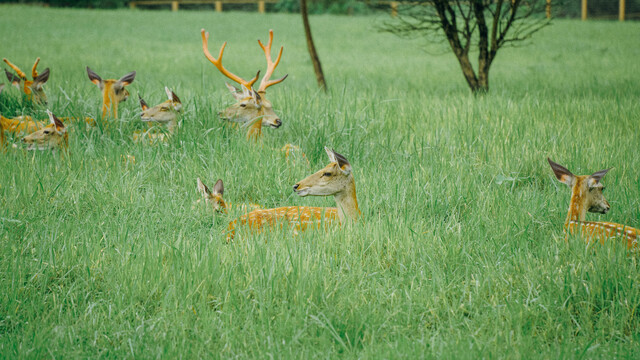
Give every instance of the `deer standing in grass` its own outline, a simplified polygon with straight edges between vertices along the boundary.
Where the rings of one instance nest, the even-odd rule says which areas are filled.
[[[178,116],[182,110],[182,103],[176,94],[166,86],[165,91],[169,99],[162,103],[153,107],[149,107],[145,101],[139,95],[139,99],[142,110],[141,116],[141,120],[149,124],[153,122],[166,127],[169,136],[173,134],[177,125]],[[149,132],[150,129],[146,131],[137,130],[134,134],[133,139],[136,142],[144,138],[151,140],[159,140],[163,141],[165,138],[165,134],[161,132]]]
[[[216,182],[212,191],[202,182],[200,178],[197,178],[197,188],[203,198],[196,201],[196,205],[200,204],[202,201],[216,212],[221,213],[226,213],[235,206],[229,202],[225,202],[223,198],[224,190],[224,185],[222,180],[220,179]],[[261,205],[253,204],[237,204],[235,208],[240,210],[243,214],[253,210],[259,209]]]
[[[273,128],[277,128],[281,126],[281,120],[274,111],[271,102],[266,99],[266,89],[285,80],[288,74],[277,80],[270,80],[274,70],[278,65],[281,59],[283,51],[282,46],[274,63],[271,57],[271,49],[273,38],[273,31],[269,30],[269,40],[266,46],[258,39],[258,42],[265,54],[267,65],[267,70],[263,78],[257,91],[255,91],[252,87],[259,77],[260,70],[254,78],[248,81],[228,71],[222,64],[222,56],[227,43],[225,41],[222,45],[217,59],[212,56],[208,49],[208,43],[209,33],[202,29],[201,31],[203,51],[205,56],[221,73],[241,86],[241,91],[227,83],[227,87],[237,102],[218,114],[223,118],[230,121],[239,123],[249,127],[246,138],[258,140],[261,136],[262,126],[269,126]]]
[[[572,174],[568,169],[552,161],[548,157],[548,161],[557,179],[572,188],[571,200],[567,217],[564,225],[567,238],[569,234],[582,234],[586,240],[599,240],[602,244],[606,239],[617,237],[625,240],[629,249],[637,246],[637,238],[640,231],[637,229],[616,223],[608,222],[599,222],[585,221],[586,211],[597,213],[606,214],[611,207],[603,195],[604,187],[601,182],[602,179],[610,169],[602,170],[590,175],[577,176]]]
[[[44,84],[48,81],[50,73],[49,68],[46,68],[42,73],[38,74],[37,69],[40,59],[41,58],[37,58],[32,68],[32,80],[28,80],[27,75],[15,65],[5,58],[2,60],[13,69],[17,74],[17,76],[6,70],[4,71],[10,83],[23,92],[26,96],[27,100],[37,104],[47,104],[47,99],[43,87]]]
[[[88,76],[91,82],[98,86],[103,96],[102,111],[102,117],[112,116],[113,118],[117,119],[118,115],[118,104],[123,101],[127,100],[130,92],[124,88],[134,81],[136,73],[134,70],[117,80],[113,79],[108,79],[104,80],[87,66],[86,68]]]
[[[27,150],[53,150],[59,148],[63,149],[63,150],[68,148],[68,131],[62,122],[53,114],[48,109],[47,112],[50,120],[50,124],[24,137],[22,141],[28,144]]]
[[[350,164],[345,157],[330,149],[324,148],[331,162],[327,166],[297,183],[293,186],[293,190],[300,196],[334,196],[337,206],[332,208],[297,206],[289,206],[270,209],[256,210],[246,214],[229,223],[227,235],[227,242],[235,237],[235,231],[238,226],[248,226],[252,232],[260,232],[266,227],[287,222],[294,227],[295,231],[303,231],[310,226],[320,228],[321,224],[328,226],[338,223],[357,220],[361,214],[357,202],[355,182]]]

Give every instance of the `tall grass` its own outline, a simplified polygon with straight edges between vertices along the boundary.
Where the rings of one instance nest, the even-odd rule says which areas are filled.
[[[128,101],[120,105],[121,121],[97,130],[73,124],[68,155],[10,150],[2,153],[0,164],[0,354],[5,358],[86,357],[161,357],[480,358],[635,357],[640,339],[640,264],[620,245],[588,246],[577,237],[565,244],[562,229],[570,191],[556,180],[546,162],[547,155],[580,175],[614,166],[604,181],[612,212],[588,217],[640,226],[640,156],[638,152],[640,69],[639,23],[556,21],[524,47],[501,50],[492,70],[490,95],[471,96],[452,56],[439,44],[403,40],[375,31],[379,17],[312,17],[312,25],[330,89],[327,95],[317,91],[298,16],[278,14],[72,10],[0,5],[0,54],[27,70],[39,55],[42,69],[51,67],[51,78],[46,86],[50,109],[59,116],[98,116],[101,97],[83,70],[88,65],[104,78],[117,78],[134,69],[138,72]],[[322,147],[331,146],[351,160],[364,221],[324,233],[311,231],[295,237],[286,229],[255,235],[241,233],[231,245],[223,241],[227,222],[238,213],[213,217],[205,209],[194,208],[196,176],[211,185],[218,178],[225,180],[225,197],[232,202],[257,202],[264,206],[295,205],[333,206],[333,199],[296,197],[291,185],[328,163]],[[231,102],[222,77],[202,55],[199,28],[209,30],[211,51],[228,40],[224,61],[229,70],[247,78],[266,63],[255,39],[266,40],[268,28],[275,29],[274,46],[285,45],[283,60],[275,75],[290,74],[286,82],[269,89],[269,98],[285,123],[279,130],[265,129],[261,145],[248,144],[243,133],[223,124],[215,114]],[[164,85],[172,87],[186,105],[180,130],[167,145],[145,146],[131,142],[132,131],[139,128],[137,93],[151,103],[164,101]],[[17,91],[5,89],[0,100],[3,114],[29,113],[44,118],[42,109],[23,109]],[[277,150],[288,142],[302,147],[311,163],[287,161]]]

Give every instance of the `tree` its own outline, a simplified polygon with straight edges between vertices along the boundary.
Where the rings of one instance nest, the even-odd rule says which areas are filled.
[[[308,15],[307,3],[306,0],[300,0],[301,9],[300,10],[302,15],[305,34],[307,45],[314,68],[314,70],[319,87],[326,92],[326,84],[320,62],[319,57],[316,51],[314,43],[312,38]]]
[[[422,35],[428,37],[443,33],[458,61],[468,85],[473,93],[483,93],[489,90],[489,70],[500,48],[504,46],[528,39],[536,32],[548,24],[549,20],[544,17],[547,0],[431,0],[406,3],[400,10],[397,17],[383,25],[382,29],[400,36],[410,37]],[[473,68],[469,55],[472,49],[478,52],[477,71]]]

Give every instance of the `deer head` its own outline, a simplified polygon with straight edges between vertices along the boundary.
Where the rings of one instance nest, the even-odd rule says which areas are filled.
[[[325,147],[330,163],[322,169],[302,180],[293,186],[293,190],[300,196],[334,196],[337,204],[338,212],[341,221],[348,219],[356,220],[360,214],[357,201],[355,183],[351,166],[346,158],[333,150]]]
[[[253,137],[257,139],[261,134],[261,129],[262,125],[277,128],[282,124],[281,120],[274,111],[271,102],[266,99],[266,89],[285,80],[288,75],[276,80],[270,80],[273,72],[280,62],[283,51],[283,46],[279,52],[276,61],[272,61],[271,54],[271,49],[273,37],[273,31],[269,30],[269,40],[266,46],[259,40],[257,41],[265,54],[267,65],[267,70],[261,81],[259,88],[256,92],[252,87],[259,77],[260,70],[254,78],[248,81],[228,71],[222,64],[222,56],[227,43],[226,42],[222,45],[217,59],[212,56],[208,49],[208,43],[209,33],[202,29],[201,33],[203,45],[203,51],[208,60],[212,62],[221,73],[241,86],[240,90],[229,84],[225,84],[236,100],[236,103],[218,114],[223,118],[235,122],[249,124],[248,138]]]
[[[224,192],[224,188],[223,183],[221,179],[218,180],[214,186],[213,192],[202,182],[200,178],[197,178],[197,189],[201,194],[203,198],[205,203],[212,208],[217,212],[226,212],[226,204],[222,197]]]
[[[98,86],[103,96],[102,116],[103,118],[108,115],[117,118],[118,116],[118,104],[123,101],[127,100],[129,93],[125,88],[125,87],[133,82],[137,72],[133,71],[125,75],[118,80],[112,79],[108,79],[104,80],[87,66],[86,68],[88,76],[91,82]]]
[[[42,86],[48,81],[50,73],[49,67],[47,68],[40,74],[38,74],[37,69],[40,59],[41,58],[37,58],[32,68],[32,80],[28,80],[27,75],[7,59],[3,57],[3,61],[13,69],[17,74],[17,76],[5,69],[5,73],[10,83],[23,92],[28,100],[38,104],[47,104],[47,99]]]
[[[157,122],[163,124],[167,124],[172,133],[176,123],[178,113],[180,113],[182,109],[182,103],[176,94],[167,87],[165,87],[165,91],[168,97],[168,100],[160,104],[150,108],[145,101],[139,95],[139,99],[142,110],[141,116],[141,120],[145,122]]]
[[[24,137],[22,141],[28,144],[27,150],[52,150],[58,148],[68,148],[68,133],[63,123],[53,114],[48,109],[47,111],[50,122],[50,124]]]
[[[567,221],[574,220],[583,222],[587,211],[591,212],[604,214],[608,212],[611,207],[603,195],[604,187],[600,181],[610,169],[602,170],[589,175],[576,176],[564,167],[552,161],[548,157],[548,161],[557,179],[561,182],[569,186],[572,190],[572,194],[568,217]]]

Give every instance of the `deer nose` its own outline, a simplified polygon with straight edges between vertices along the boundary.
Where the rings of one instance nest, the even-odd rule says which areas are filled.
[[[282,124],[282,120],[281,122],[280,118],[276,118],[275,121],[276,127],[280,127]]]
[[[299,189],[299,184],[295,184],[294,186],[293,184],[293,190],[296,191],[297,191],[298,187]]]

